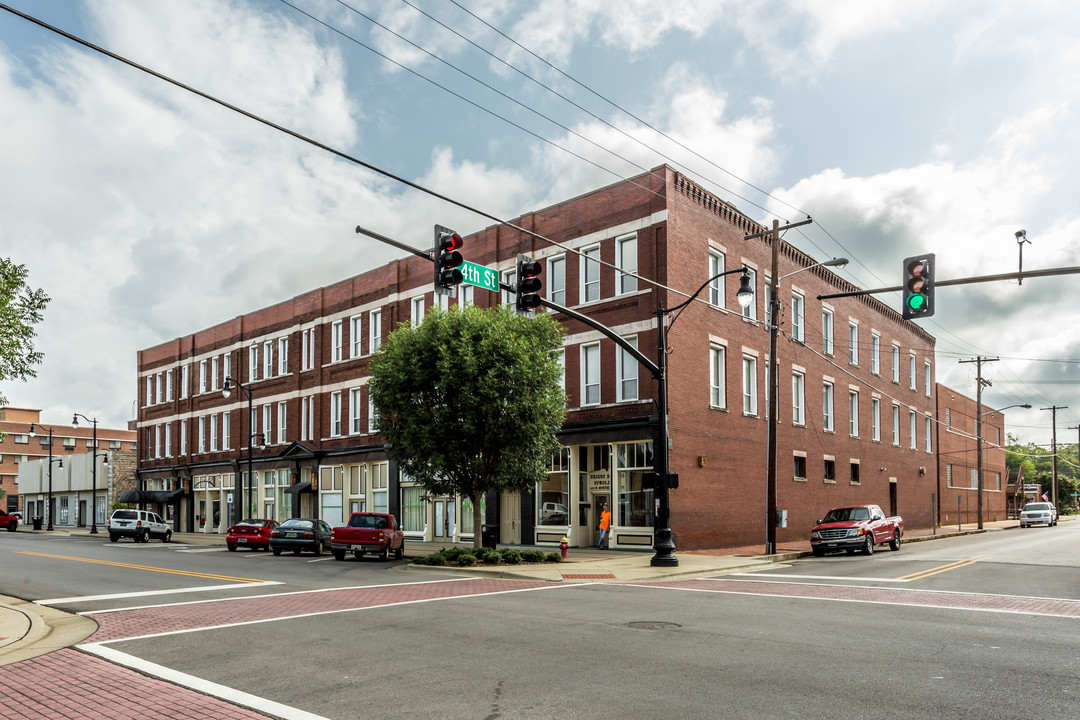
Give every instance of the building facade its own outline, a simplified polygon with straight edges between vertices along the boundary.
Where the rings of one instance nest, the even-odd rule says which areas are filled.
[[[428,496],[389,461],[366,390],[370,356],[398,323],[420,321],[433,304],[471,303],[485,308],[514,298],[462,284],[452,298],[433,295],[431,262],[410,257],[139,352],[139,489],[176,492],[176,531],[222,532],[239,514],[277,518],[318,515],[332,524],[358,508],[398,513],[411,538],[465,540],[473,537],[472,510],[465,498]],[[543,263],[543,295],[612,329],[651,358],[658,353],[657,317],[666,318],[671,469],[680,474],[679,488],[670,492],[671,524],[683,549],[762,543],[765,536],[768,408],[770,239],[745,237],[767,230],[669,166],[517,218],[512,224],[544,236],[547,241],[502,224],[466,237],[462,254],[470,261],[495,269],[511,285],[519,252]],[[872,502],[904,515],[908,527],[929,527],[934,521],[931,499],[936,491],[934,337],[868,295],[819,301],[816,296],[858,289],[786,242],[779,253],[777,505],[788,515],[777,541],[803,539],[818,517],[834,505]],[[532,491],[485,498],[484,517],[503,543],[556,544],[566,535],[573,546],[596,544],[600,505],[612,506],[612,547],[650,547],[657,500],[647,482],[658,432],[655,380],[622,347],[571,316],[556,312],[566,331],[562,356],[568,412],[547,480]],[[708,279],[746,265],[755,294],[749,308],[738,304],[739,273]],[[657,313],[680,303],[705,284],[705,290],[679,313]],[[227,377],[233,392],[222,394]]]
[[[937,427],[939,494],[940,502],[939,521],[942,525],[979,523],[979,495],[978,454],[976,419],[980,413],[976,401],[943,385],[937,385],[937,415],[940,421]],[[1016,482],[1010,484],[1004,447],[1006,442],[1004,412],[982,405],[982,521],[989,522],[1016,517]]]
[[[95,524],[104,531],[112,504],[119,502],[122,494],[133,485],[136,453],[129,450],[99,450],[95,453],[89,452],[54,458],[50,474],[50,459],[46,458],[24,462],[19,465],[18,479],[25,523],[34,518],[41,518],[45,527],[64,528],[90,527]],[[96,517],[92,518],[89,513],[91,507],[97,507]]]
[[[47,463],[49,457],[60,458],[81,454],[93,449],[93,428],[86,423],[73,428],[70,424],[40,423],[41,410],[6,407],[0,409],[0,489],[3,495],[2,501],[8,511],[25,510],[20,495],[19,474],[22,463],[43,460]],[[132,430],[97,427],[97,450],[136,453],[136,433]],[[106,512],[103,496],[98,498],[98,516]],[[78,518],[89,519],[88,510]],[[52,448],[48,435],[52,429]],[[72,509],[73,518],[77,513]]]

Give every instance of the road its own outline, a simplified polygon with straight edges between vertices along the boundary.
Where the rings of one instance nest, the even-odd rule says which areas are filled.
[[[64,610],[89,613],[101,626],[76,655],[92,654],[214,694],[217,687],[234,694],[227,699],[278,717],[493,718],[729,717],[734,718],[1059,718],[1075,716],[1080,656],[1080,521],[1053,528],[1033,528],[907,544],[898,552],[880,551],[869,557],[840,555],[805,559],[759,573],[629,584],[558,584],[438,575],[376,562],[349,563],[251,553],[199,552],[167,545],[111,545],[107,542],[23,536],[0,545],[7,593],[56,602]],[[163,591],[182,592],[80,600],[65,598]]]

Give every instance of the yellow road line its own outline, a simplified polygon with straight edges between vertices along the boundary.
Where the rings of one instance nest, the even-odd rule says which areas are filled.
[[[899,580],[912,580],[923,579],[938,574],[968,566],[983,560],[990,559],[990,556],[983,557],[971,558],[954,562],[946,565],[937,567],[900,577]]]
[[[82,562],[156,572],[202,578],[222,580],[244,583],[255,583],[262,582],[262,580],[243,578],[213,574],[177,570],[109,561],[98,560],[41,553],[25,551],[14,551],[18,554],[23,554],[41,557]]]

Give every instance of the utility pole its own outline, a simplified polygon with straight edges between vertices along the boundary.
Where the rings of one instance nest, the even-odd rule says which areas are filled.
[[[1057,509],[1058,493],[1057,449],[1056,446],[1056,410],[1061,409],[1067,409],[1068,406],[1057,406],[1055,405],[1047,408],[1040,408],[1040,410],[1050,410],[1052,414],[1052,503]]]
[[[983,493],[984,485],[983,474],[982,433],[982,409],[981,396],[984,385],[991,386],[991,381],[982,379],[981,369],[983,362],[997,362],[1000,358],[986,358],[978,356],[972,360],[960,360],[960,364],[971,363],[976,363],[977,373],[976,424],[977,463],[977,526],[980,530],[984,528],[983,509]]]

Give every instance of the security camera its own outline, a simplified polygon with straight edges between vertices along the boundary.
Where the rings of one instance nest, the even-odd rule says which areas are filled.
[[[1015,232],[1015,236],[1018,243],[1022,243],[1026,241],[1026,229],[1022,229]]]

